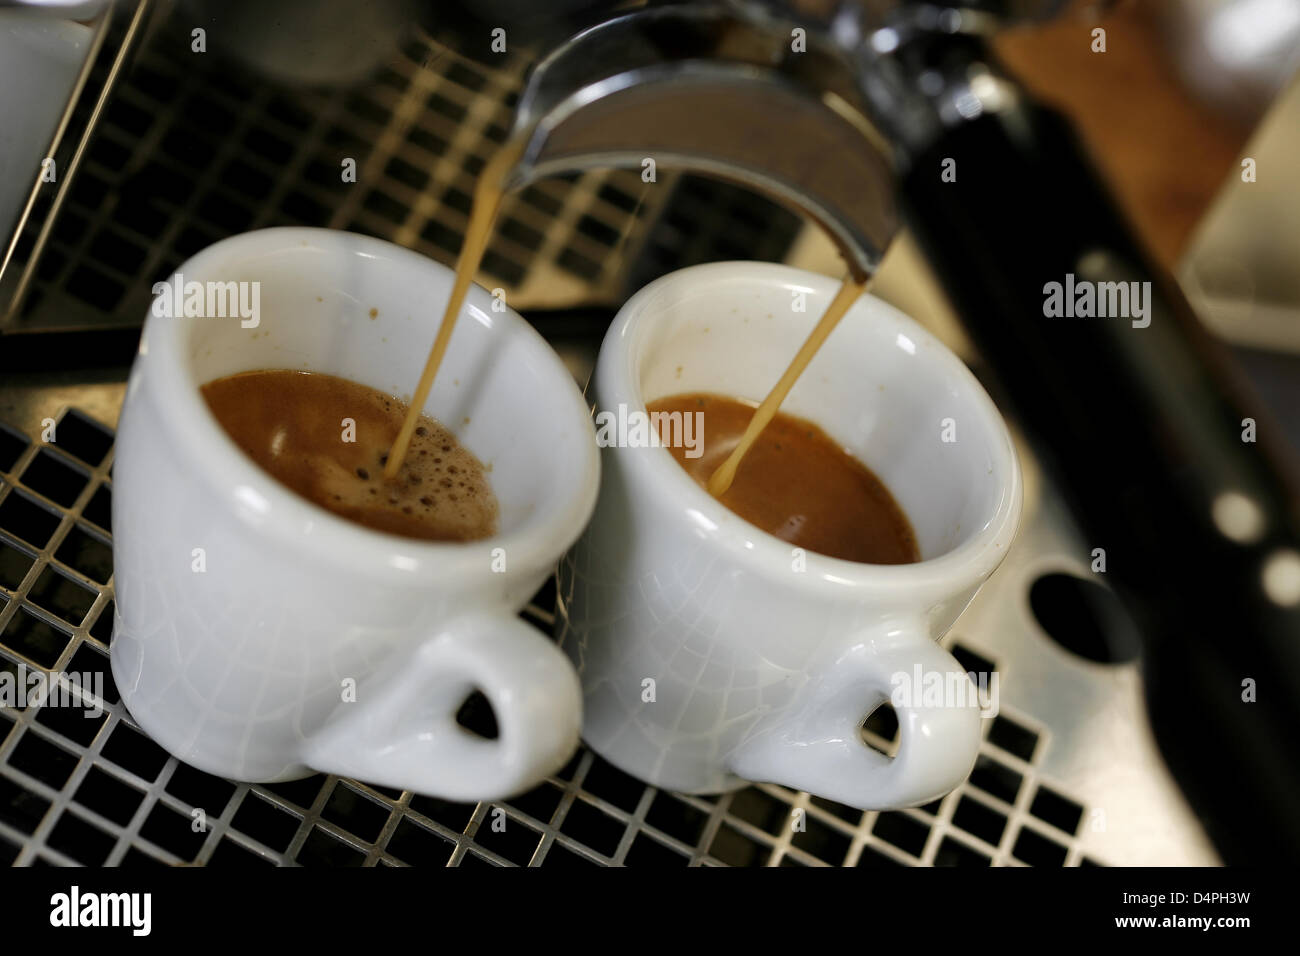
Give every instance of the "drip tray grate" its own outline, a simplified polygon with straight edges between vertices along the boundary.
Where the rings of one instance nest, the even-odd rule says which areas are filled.
[[[685,796],[645,786],[583,748],[559,774],[523,796],[494,804],[459,804],[325,775],[274,785],[236,783],[203,773],[169,756],[136,727],[114,687],[107,657],[113,612],[110,517],[112,432],[86,414],[69,408],[56,417],[53,442],[47,443],[0,422],[0,672],[47,671],[101,675],[102,698],[87,690],[83,707],[0,706],[0,862],[21,865],[102,864],[443,865],[815,866],[968,865],[1089,865],[1078,838],[1087,811],[1082,802],[1037,782],[1037,770],[1050,746],[1050,735],[1027,718],[1007,711],[988,721],[980,759],[969,780],[955,792],[925,807],[893,812],[863,812],[776,786],[761,785],[717,797]],[[555,588],[552,581],[521,614],[548,633],[554,621]],[[863,732],[872,744],[886,750],[898,727],[885,708],[870,718]],[[996,663],[958,643],[953,652],[972,670],[990,670]],[[483,719],[470,705],[464,722]]]

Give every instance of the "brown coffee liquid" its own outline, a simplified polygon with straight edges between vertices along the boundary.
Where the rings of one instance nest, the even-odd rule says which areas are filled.
[[[485,252],[502,198],[504,182],[510,170],[522,154],[525,144],[523,140],[512,140],[502,147],[484,168],[476,185],[466,235],[458,257],[452,291],[444,309],[441,322],[425,366],[414,392],[411,405],[392,444],[393,454],[384,474],[391,478],[408,455],[411,438],[417,425],[418,410],[424,407],[447,348],[466,295]]]
[[[393,439],[408,406],[376,389],[330,375],[289,370],[266,370],[241,373],[209,382],[200,389],[211,411],[231,438],[258,465],[291,490],[339,516],[378,531],[430,541],[473,541],[491,536],[496,530],[498,504],[481,462],[439,422],[421,414],[413,430],[406,460],[391,481],[382,475]]]
[[[721,462],[710,476],[706,486],[709,493],[721,499],[730,486],[744,457],[748,454],[760,435],[772,420],[793,386],[844,315],[853,304],[866,290],[870,280],[850,275],[844,280],[832,301],[781,377],[753,414],[744,432],[726,459]]]
[[[839,446],[815,423],[778,411],[755,438],[728,488],[718,499],[734,513],[759,528],[805,550],[851,561],[873,564],[901,564],[921,560],[915,535],[903,510],[877,476]],[[710,474],[735,450],[755,414],[755,404],[705,392],[670,396],[648,404],[649,412],[703,412],[703,445],[701,457],[686,458],[687,447],[668,447],[676,461],[707,491]],[[667,446],[671,436],[661,426],[661,436]]]

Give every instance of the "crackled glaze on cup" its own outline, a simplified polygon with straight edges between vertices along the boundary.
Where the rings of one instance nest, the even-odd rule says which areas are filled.
[[[458,800],[492,799],[525,789],[559,767],[576,746],[581,702],[571,666],[550,641],[515,617],[590,516],[598,485],[599,464],[586,407],[562,361],[514,311],[497,311],[487,291],[473,287],[426,411],[448,425],[487,466],[501,509],[498,535],[471,543],[431,543],[375,532],[329,513],[283,487],[238,450],[203,403],[198,387],[215,378],[251,369],[281,367],[330,373],[400,396],[416,381],[452,280],[451,271],[406,249],[370,238],[328,230],[274,228],[221,241],[179,267],[186,281],[259,281],[261,318],[254,329],[233,318],[148,318],[129,383],[116,446],[113,505],[116,613],[111,654],[114,677],[133,718],[174,755],[209,772],[246,780],[280,780],[323,770]],[[469,736],[453,719],[457,706],[477,687],[490,699],[501,731],[496,741]]]
[[[584,690],[584,739],[607,760],[651,784],[686,792],[717,792],[759,780],[780,783],[866,809],[921,804],[949,790],[970,772],[981,736],[978,707],[899,707],[900,747],[892,760],[865,746],[858,731],[863,718],[890,694],[892,675],[915,670],[960,674],[962,667],[936,643],[998,565],[1015,535],[1021,506],[1021,477],[1010,436],[990,399],[960,360],[917,324],[881,301],[865,296],[850,310],[792,391],[782,410],[815,421],[884,480],[914,524],[923,560],[911,565],[873,566],[793,551],[786,543],[744,522],[697,486],[663,448],[605,448],[601,491],[592,523],[561,566],[559,630],[563,646],[578,667]],[[604,340],[589,396],[599,409],[645,410],[645,403],[674,393],[711,392],[760,399],[774,383],[838,288],[830,278],[768,263],[719,263],[685,269],[649,284],[623,306]],[[950,418],[957,441],[942,440]],[[801,295],[807,311],[791,309]]]

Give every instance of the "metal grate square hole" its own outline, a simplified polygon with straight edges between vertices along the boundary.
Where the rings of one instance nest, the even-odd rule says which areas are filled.
[[[545,858],[545,865],[557,868],[582,868],[599,867],[600,863],[557,842],[551,846]]]
[[[513,798],[509,802],[510,806],[527,814],[542,824],[549,824],[558,808],[563,796],[563,792],[550,783],[543,783],[532,790]]]
[[[236,156],[230,160],[219,175],[223,184],[250,200],[265,199],[272,191],[274,184],[272,177]]]
[[[182,173],[174,166],[160,159],[151,160],[144,168],[139,175],[141,181],[148,184],[147,194],[177,204],[185,202],[193,192],[194,186],[190,177]]]
[[[527,270],[521,263],[490,248],[485,254],[482,260],[481,267],[483,271],[512,285],[520,284]]]
[[[570,248],[565,248],[557,258],[557,264],[567,271],[585,280],[595,281],[603,269],[600,264]]]
[[[103,265],[123,274],[132,275],[143,266],[147,256],[145,248],[115,230],[106,229],[98,234],[90,245],[88,251],[90,256]]]
[[[29,729],[21,737],[8,758],[8,765],[57,790],[61,789],[70,777],[78,762],[78,756]]]
[[[96,738],[108,719],[107,712],[95,706],[93,700],[87,701],[86,706],[43,706],[36,711],[36,720],[41,725],[84,747],[88,747]],[[68,694],[69,699],[76,700],[76,695]]]
[[[408,818],[402,818],[387,845],[387,852],[406,863],[413,865],[445,866],[450,859],[455,846],[441,835],[414,822]]]
[[[46,845],[85,865],[92,866],[103,866],[116,843],[116,837],[102,830],[70,811],[65,810],[52,830],[46,837]]]
[[[286,140],[265,129],[258,127],[254,127],[245,134],[243,142],[253,155],[261,157],[278,166],[287,163],[294,153],[293,146]]]
[[[629,849],[625,859],[625,865],[629,867],[687,867],[690,859],[666,845],[648,836],[642,834],[637,836]]]
[[[24,833],[31,834],[44,818],[51,805],[49,800],[32,792],[15,781],[0,774],[0,821]]]
[[[13,591],[17,590],[22,581],[37,559],[33,556],[0,538],[0,587]]]
[[[872,833],[882,840],[916,857],[920,857],[923,851],[931,829],[925,824],[900,811],[880,812],[872,828]]]
[[[861,819],[864,811],[824,798],[814,796],[809,799],[811,804],[828,812],[852,825],[856,825]]]
[[[73,797],[76,803],[121,826],[128,825],[144,798],[143,793],[97,767],[91,767]]]
[[[734,793],[727,810],[732,816],[749,823],[771,834],[777,834],[791,826],[792,818],[791,806],[757,788],[751,787]]]
[[[474,838],[478,846],[520,866],[528,864],[539,845],[541,834],[526,824],[506,814],[498,807],[493,807],[480,824]]]
[[[90,627],[90,635],[106,646],[110,646],[112,634],[115,602],[111,601],[103,607],[95,621]]]
[[[262,785],[267,791],[280,797],[304,810],[310,809],[319,795],[322,787],[327,781],[326,776],[319,774],[315,774],[302,779]]]
[[[47,565],[42,571],[28,593],[28,601],[54,614],[74,627],[79,626],[97,598],[98,594],[83,584]]]
[[[18,489],[13,489],[0,503],[0,528],[38,549],[43,548],[59,525],[60,519],[58,514],[47,510],[47,506],[28,496]]]
[[[718,830],[709,846],[709,853],[716,859],[731,866],[740,867],[763,866],[771,854],[771,848],[756,841],[725,822]]]
[[[850,836],[809,814],[805,814],[802,821],[802,829],[796,827],[792,835],[791,844],[808,852],[820,860],[835,865],[842,864],[848,852],[850,844]]]
[[[170,758],[164,750],[146,736],[123,723],[117,723],[100,753],[107,760],[147,781],[154,781]]]
[[[944,798],[940,798],[918,808],[919,810],[932,816],[937,816],[942,806]]]
[[[300,819],[253,792],[248,792],[231,821],[231,828],[260,842],[271,849],[282,852],[287,850],[300,826]]]
[[[1083,815],[1083,807],[1074,801],[1057,793],[1049,788],[1040,786],[1030,806],[1030,814],[1072,835],[1077,831]]]
[[[415,126],[408,132],[407,137],[408,142],[436,156],[440,156],[447,150],[449,145],[447,141],[438,135],[419,126]]]
[[[978,758],[969,780],[971,784],[1009,804],[1014,804],[1023,779],[1020,773],[986,754],[981,754]]]
[[[163,861],[151,856],[135,847],[130,847],[122,858],[120,866],[127,869],[136,868],[153,868],[167,865]]]
[[[963,796],[955,809],[953,816],[953,825],[971,834],[996,847],[999,843],[1007,825],[1007,818],[1001,813],[968,796]]]
[[[87,528],[80,526],[73,526],[67,533],[55,554],[56,559],[88,578],[102,584],[107,583],[112,573],[112,555],[111,546]],[[0,571],[0,584],[3,584],[3,573]]]
[[[392,157],[385,168],[385,174],[395,181],[418,191],[423,190],[429,181],[429,174],[423,170],[405,161],[399,157]]]
[[[192,861],[201,848],[206,837],[206,833],[194,831],[193,824],[196,818],[179,812],[159,803],[150,813],[140,829],[140,836],[185,861]]]
[[[600,758],[595,757],[584,778],[582,786],[585,791],[605,801],[626,811],[631,812],[636,808],[645,790],[644,784]]]
[[[999,713],[993,721],[988,738],[991,743],[1027,762],[1031,762],[1038,742],[1038,734]]]
[[[410,804],[412,810],[458,833],[464,832],[474,813],[475,805],[455,803],[432,797],[413,795]]]
[[[1064,864],[1068,852],[1067,848],[1029,828],[1022,826],[1012,849],[1013,856],[1026,863],[1036,866],[1060,866]]]
[[[991,866],[991,858],[972,849],[959,841],[946,836],[941,843],[936,853],[934,862],[934,866],[950,867]]]
[[[950,650],[959,663],[968,673],[981,674],[991,674],[997,667],[992,661],[961,644],[954,644]]]
[[[857,867],[870,868],[891,868],[903,865],[900,861],[870,846],[863,846],[857,863]]]
[[[210,192],[198,205],[197,212],[204,220],[217,226],[223,231],[233,233],[247,230],[255,219],[255,212],[242,202],[233,200],[225,193]]]
[[[47,671],[53,668],[66,647],[71,636],[57,629],[25,608],[19,608],[0,635],[0,644]]]
[[[365,853],[346,843],[319,827],[314,827],[295,858],[300,865],[307,866],[353,867],[363,865],[365,858]]]
[[[106,531],[111,532],[111,490],[109,485],[101,484],[94,492],[82,511],[84,517]]]
[[[165,785],[166,792],[175,796],[195,808],[203,810],[208,817],[215,817],[221,814],[235,792],[235,785],[226,780],[203,772],[183,762],[177,761],[172,774]]]
[[[646,815],[646,822],[651,826],[688,845],[696,845],[703,834],[708,818],[703,812],[662,791],[657,793]]]
[[[154,114],[135,105],[124,97],[118,97],[113,101],[108,110],[106,119],[109,124],[137,136],[143,135],[152,125]],[[159,83],[154,89],[166,89],[174,93],[176,86],[171,80],[163,81],[158,77]],[[146,71],[137,71],[137,76],[143,79],[152,79]]]
[[[117,224],[145,237],[155,236],[166,228],[167,216],[159,207],[152,197],[140,197],[138,200],[124,203],[116,217]]]
[[[74,652],[65,669],[69,674],[78,675],[84,692],[94,701],[105,707],[116,704],[121,700],[113,678],[107,656],[87,643],[81,643]],[[102,698],[98,693],[102,689]]]
[[[560,828],[561,832],[577,840],[606,857],[613,858],[625,829],[624,824],[584,801],[578,800],[571,805],[564,818]]]
[[[324,819],[370,843],[378,839],[391,813],[390,808],[382,805],[340,781],[335,786],[320,814]]]

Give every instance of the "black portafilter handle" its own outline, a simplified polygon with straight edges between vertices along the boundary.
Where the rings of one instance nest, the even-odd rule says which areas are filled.
[[[1065,120],[1021,95],[1014,104],[958,122],[909,158],[900,187],[906,216],[969,333],[1061,487],[1087,542],[1081,559],[1092,566],[1092,548],[1104,548],[1105,573],[1096,575],[1123,599],[1143,637],[1142,669],[1149,717],[1160,751],[1226,863],[1300,862],[1300,521],[1297,494],[1286,478],[1276,426],[1242,400],[1222,349],[1203,331],[1175,282],[1142,251]],[[1118,287],[1101,287],[1111,314],[1086,316],[1085,284],[1124,283],[1131,296],[1125,309]],[[1073,317],[1046,314],[1066,310],[1066,296],[1074,298]],[[1052,303],[1050,283],[1060,284],[1061,301]]]

